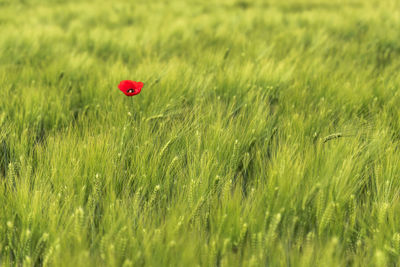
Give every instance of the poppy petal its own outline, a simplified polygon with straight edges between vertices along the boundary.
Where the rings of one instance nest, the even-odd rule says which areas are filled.
[[[138,94],[139,94],[144,84],[142,82],[138,82],[129,80],[122,80],[118,86],[118,88],[127,96],[132,96]]]

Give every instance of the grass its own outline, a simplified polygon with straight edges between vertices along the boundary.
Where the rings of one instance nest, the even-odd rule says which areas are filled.
[[[400,150],[400,77],[398,73],[400,65],[400,3],[396,0],[310,0],[262,1],[218,0],[162,1],[150,0],[124,1],[0,0],[0,266],[384,266],[396,266],[400,258]],[[145,82],[141,95],[127,99],[116,87],[123,78]],[[351,131],[350,135],[323,142],[327,136]]]

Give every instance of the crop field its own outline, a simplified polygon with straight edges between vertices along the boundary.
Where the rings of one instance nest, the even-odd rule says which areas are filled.
[[[400,0],[149,0],[0,0],[0,266],[329,266],[399,266],[400,256]],[[128,98],[117,88],[121,80],[141,81],[145,84],[140,94]]]

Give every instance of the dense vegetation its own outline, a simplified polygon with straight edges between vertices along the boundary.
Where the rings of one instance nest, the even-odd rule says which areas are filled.
[[[396,0],[264,0],[222,0],[216,1],[194,0],[118,0],[112,1],[0,0],[0,266],[7,266],[277,266],[395,266],[400,259],[400,74],[400,2]],[[140,95],[128,98],[117,89],[118,82],[126,78],[146,83]]]

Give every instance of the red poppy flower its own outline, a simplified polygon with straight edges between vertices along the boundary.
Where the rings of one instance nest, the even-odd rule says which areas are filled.
[[[144,84],[142,82],[138,82],[129,80],[122,80],[118,86],[118,88],[127,96],[131,96],[136,95],[140,93],[142,88]]]

